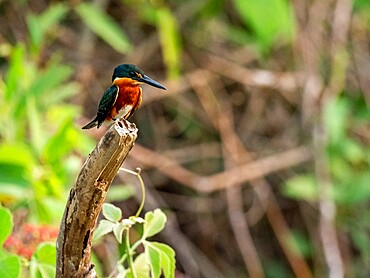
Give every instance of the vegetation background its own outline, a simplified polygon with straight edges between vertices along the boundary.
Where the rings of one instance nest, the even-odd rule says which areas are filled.
[[[90,1],[0,0],[0,202],[3,207],[0,212],[0,227],[13,216],[14,231],[6,241],[7,231],[0,229],[0,277],[14,277],[22,261],[23,276],[48,277],[53,275],[54,246],[42,242],[55,239],[68,192],[83,162],[106,129],[83,131],[79,128],[93,117],[102,94],[109,85],[114,67],[122,63],[134,63],[169,89],[166,93],[143,85],[144,103],[131,120],[139,127],[139,139],[124,166],[130,169],[141,167],[148,194],[145,211],[160,207],[168,215],[168,225],[158,238],[176,249],[176,277],[369,277],[370,270],[370,2],[366,0],[294,0],[202,0],[98,0]],[[122,208],[125,216],[132,215],[138,206],[140,189],[134,176],[119,174],[107,200]],[[122,248],[109,236],[95,246],[95,263],[101,275],[108,276],[114,269]]]

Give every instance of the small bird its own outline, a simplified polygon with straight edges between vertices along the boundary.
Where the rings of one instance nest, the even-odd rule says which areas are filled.
[[[140,84],[145,83],[163,90],[167,90],[164,86],[147,76],[139,68],[132,64],[121,64],[114,69],[112,80],[112,84],[104,93],[99,103],[97,114],[95,118],[88,124],[82,127],[82,129],[90,129],[97,126],[98,129],[104,121],[118,120],[118,118],[129,119],[142,103],[142,90],[139,86]]]

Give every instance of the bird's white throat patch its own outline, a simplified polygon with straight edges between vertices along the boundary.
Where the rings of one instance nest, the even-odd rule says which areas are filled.
[[[117,118],[124,118],[124,116],[126,116],[133,108],[133,106],[131,105],[125,105],[125,106],[120,109],[122,110],[120,110],[118,115]]]

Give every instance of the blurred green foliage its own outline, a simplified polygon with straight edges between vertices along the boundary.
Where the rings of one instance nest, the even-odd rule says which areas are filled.
[[[27,207],[30,212],[30,220],[38,222],[57,223],[63,211],[66,189],[72,184],[82,159],[81,154],[86,155],[93,147],[93,142],[74,125],[75,115],[80,114],[79,108],[66,101],[80,90],[79,85],[71,80],[73,72],[72,68],[62,62],[62,56],[58,53],[52,54],[50,58],[41,65],[40,61],[43,49],[53,43],[58,26],[68,14],[75,11],[89,28],[119,52],[124,53],[130,50],[130,44],[124,32],[113,19],[99,8],[89,3],[81,3],[74,7],[61,2],[49,6],[46,10],[38,14],[28,13],[26,19],[29,39],[27,43],[21,42],[14,45],[4,42],[1,46],[1,54],[7,63],[7,69],[5,74],[1,76],[0,85],[0,158],[0,202],[8,204],[14,208]]]
[[[9,43],[1,43],[1,54],[7,65],[7,70],[1,77],[0,86],[0,204],[5,204],[13,210],[26,208],[29,222],[59,224],[64,208],[66,194],[73,182],[85,156],[95,145],[74,123],[76,115],[81,114],[78,106],[68,103],[68,99],[76,94],[80,89],[78,83],[72,81],[73,68],[63,63],[60,53],[53,53],[47,60],[40,63],[45,48],[52,44],[55,37],[54,32],[65,17],[74,11],[91,30],[118,52],[125,53],[130,51],[131,45],[123,31],[115,21],[100,8],[90,3],[81,3],[73,8],[64,3],[55,3],[40,14],[29,13],[26,18],[29,42],[19,42],[13,45]],[[0,234],[0,253],[1,277],[18,277],[21,270],[21,259],[16,255],[9,254],[2,250],[2,244],[9,235],[13,227],[12,216],[8,209],[0,208],[0,224],[2,228]],[[25,271],[31,277],[55,277],[55,244],[40,243],[29,262],[23,261],[27,267]],[[171,41],[173,33],[176,33],[176,21],[168,9],[158,10],[156,24],[163,39]],[[179,75],[179,48],[175,41],[166,45],[165,62],[169,69],[169,75],[175,76]],[[117,187],[112,189],[113,197],[127,198],[135,193],[131,187]],[[167,22],[172,20],[172,24],[164,24],[163,19]]]
[[[249,35],[253,37],[251,41],[255,41],[258,49],[265,53],[269,51],[278,38],[280,42],[291,42],[295,31],[295,27],[291,4],[285,0],[266,0],[256,1],[234,0],[235,6],[238,13],[240,14],[241,18],[245,24],[253,32]]]
[[[38,67],[36,61],[27,56],[24,45],[17,45],[12,48],[9,58],[9,67],[8,72],[4,79],[1,94],[2,100],[0,111],[0,134],[1,138],[0,151],[0,191],[1,201],[15,202],[16,206],[24,201],[23,205],[27,205],[32,212],[31,215],[35,220],[49,223],[58,218],[61,212],[62,205],[59,201],[63,200],[65,186],[71,184],[80,160],[78,153],[87,153],[92,147],[91,141],[79,132],[72,122],[78,110],[75,106],[62,102],[79,90],[77,84],[69,81],[72,71],[70,67],[60,64],[60,59],[55,56],[50,60],[45,68]]]
[[[3,54],[7,64],[7,72],[1,77],[0,84],[0,150],[0,202],[8,204],[14,208],[25,207],[29,210],[30,221],[53,223],[57,223],[63,211],[66,188],[71,185],[81,162],[81,155],[89,152],[93,146],[92,141],[78,130],[73,122],[79,110],[75,105],[67,104],[66,100],[78,92],[79,88],[78,84],[71,81],[73,71],[71,67],[63,64],[58,53],[53,54],[42,66],[39,62],[41,49],[47,44],[52,42],[53,37],[46,35],[60,22],[67,11],[67,7],[62,4],[53,5],[44,12],[38,15],[30,14],[27,19],[30,40],[29,44],[19,43],[15,45],[5,45],[8,52]]]
[[[45,242],[40,244],[34,253],[29,264],[30,264],[29,271],[29,276],[32,278],[40,277],[44,278],[51,277],[55,277],[56,269],[55,267],[56,263],[56,248],[55,243]]]
[[[337,208],[337,221],[341,230],[348,231],[350,236],[361,255],[358,259],[354,258],[354,264],[359,266],[358,270],[360,275],[370,272],[370,253],[369,251],[370,241],[368,237],[368,232],[370,228],[370,216],[369,209],[370,189],[369,185],[370,175],[370,147],[356,135],[356,131],[363,129],[370,120],[370,112],[366,104],[362,98],[354,99],[347,95],[343,95],[330,101],[324,110],[323,117],[328,139],[325,156],[329,164],[332,187],[332,197],[336,204]],[[312,172],[305,175],[295,176],[285,182],[283,191],[286,196],[299,200],[303,200],[309,202],[318,202],[320,194],[316,178]]]
[[[45,42],[47,32],[57,25],[61,21],[68,11],[68,7],[65,4],[60,3],[53,5],[48,9],[42,13],[38,15],[31,14],[26,18],[29,31],[30,42],[31,46],[31,50],[34,54],[38,55],[42,47]]]
[[[150,24],[156,28],[158,33],[161,47],[161,51],[163,58],[163,62],[167,69],[167,76],[170,78],[178,78],[181,71],[182,52],[182,48],[180,28],[180,24],[176,16],[166,3],[161,1],[138,0],[124,0],[124,2],[128,4],[137,13],[141,20]]]
[[[131,48],[131,44],[130,44],[126,35],[122,30],[118,24],[108,15],[100,9],[94,5],[86,2],[87,3],[80,3],[75,9],[80,16],[84,23],[95,33],[111,46],[112,48],[121,53],[127,53]]]
[[[175,277],[175,251],[169,245],[159,242],[149,241],[148,239],[156,235],[163,230],[167,221],[166,215],[159,209],[152,211],[145,212],[145,219],[135,216],[131,216],[126,219],[122,219],[122,213],[121,209],[111,204],[107,203],[103,204],[102,213],[105,218],[100,221],[94,235],[94,241],[98,240],[103,236],[109,233],[113,233],[118,243],[124,245],[126,249],[117,263],[115,271],[118,277],[149,277],[158,278],[160,277],[171,278]],[[130,232],[134,226],[142,230],[142,235],[139,235],[139,239],[131,245],[131,241],[129,240]],[[132,255],[137,252],[140,245],[144,246],[144,251],[137,255],[134,260]],[[124,266],[127,262],[127,267]]]

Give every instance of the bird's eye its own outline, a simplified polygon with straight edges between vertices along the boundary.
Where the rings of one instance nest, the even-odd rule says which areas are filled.
[[[137,76],[136,72],[132,71],[131,73],[130,71],[130,77],[136,77]]]
[[[133,79],[134,77],[137,78],[142,78],[142,74],[141,74],[137,72],[133,72],[135,71],[131,72],[130,71],[130,75]]]

